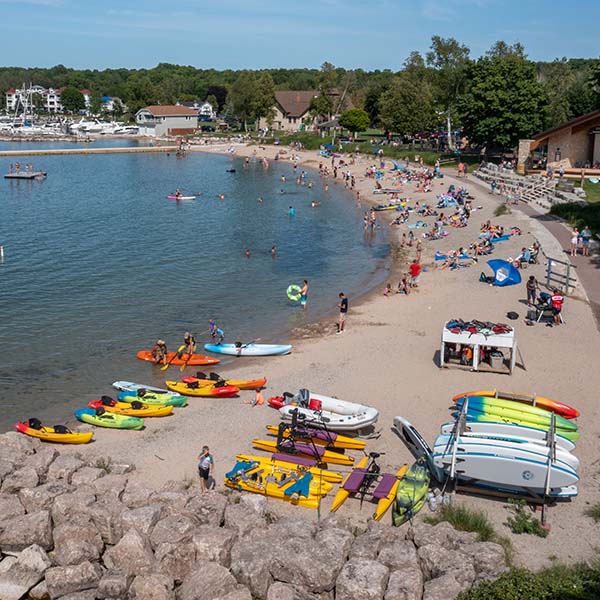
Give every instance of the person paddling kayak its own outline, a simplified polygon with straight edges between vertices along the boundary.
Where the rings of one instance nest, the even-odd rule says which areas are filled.
[[[156,343],[153,347],[151,351],[155,364],[167,364],[168,352],[167,346],[165,341],[159,338]]]
[[[180,189],[178,188],[177,188],[175,193],[175,197],[178,201],[181,198],[182,194]]]
[[[210,335],[214,343],[218,345],[222,343],[224,338],[224,334],[223,330],[219,328],[215,320],[211,319],[209,322],[209,327]]]
[[[186,331],[183,339],[183,343],[185,347],[184,352],[191,356],[195,348],[196,343],[194,338],[190,332]]]

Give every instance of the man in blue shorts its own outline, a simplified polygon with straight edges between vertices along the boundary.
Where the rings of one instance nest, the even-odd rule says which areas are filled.
[[[303,310],[306,310],[309,287],[308,281],[304,278],[302,287],[300,293],[301,295],[300,302],[303,308]]]

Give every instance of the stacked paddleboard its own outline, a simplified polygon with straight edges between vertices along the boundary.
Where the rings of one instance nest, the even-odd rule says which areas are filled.
[[[456,421],[443,424],[431,449],[415,428],[403,417],[394,418],[394,428],[415,456],[424,459],[432,473],[440,482],[450,477],[455,478],[462,484],[497,492],[545,497],[566,498],[576,496],[579,477],[579,460],[572,452],[579,437],[578,425],[572,420],[580,414],[571,406],[544,397],[495,391],[468,392],[454,396]]]

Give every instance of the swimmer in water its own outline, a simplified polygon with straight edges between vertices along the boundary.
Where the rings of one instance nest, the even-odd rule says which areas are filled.
[[[221,200],[224,200],[225,196],[222,192],[221,194],[218,194],[218,198]]]
[[[249,249],[246,249],[245,254],[246,257],[249,258],[251,257],[251,253]]]
[[[259,204],[260,203],[263,203],[263,199],[262,196],[259,196],[257,200]]]
[[[274,244],[271,249],[271,255],[274,259],[276,255],[276,247]]]

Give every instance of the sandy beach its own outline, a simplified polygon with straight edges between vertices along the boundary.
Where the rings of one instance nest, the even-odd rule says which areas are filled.
[[[525,284],[498,289],[479,282],[480,271],[487,271],[484,256],[477,265],[453,271],[440,269],[433,257],[436,251],[445,252],[467,246],[477,238],[481,223],[490,220],[508,229],[517,225],[524,233],[496,246],[493,258],[514,257],[537,238],[548,256],[562,256],[558,242],[540,225],[513,207],[512,214],[494,217],[493,212],[499,201],[478,184],[446,175],[429,193],[416,193],[414,183],[405,185],[403,195],[413,202],[436,204],[435,195],[446,191],[450,184],[465,185],[474,198],[471,205],[483,207],[472,214],[467,228],[451,229],[451,235],[436,242],[423,241],[422,265],[428,270],[421,275],[418,288],[409,295],[383,296],[383,289],[377,289],[359,299],[351,298],[346,332],[333,336],[332,320],[317,321],[309,306],[302,327],[297,328],[292,355],[267,359],[242,358],[218,371],[241,378],[268,377],[264,398],[305,387],[312,391],[378,407],[380,416],[377,426],[382,435],[368,443],[367,449],[385,453],[380,461],[385,470],[396,471],[403,462],[413,463],[412,456],[390,429],[394,415],[402,415],[414,424],[430,444],[449,415],[450,398],[461,392],[487,388],[535,393],[571,404],[580,410],[581,439],[574,453],[581,459],[579,497],[548,509],[551,534],[544,539],[513,535],[503,524],[508,514],[503,502],[459,495],[455,501],[487,511],[498,532],[511,538],[516,551],[516,562],[535,568],[555,561],[572,562],[589,558],[600,544],[598,530],[584,513],[587,506],[600,501],[597,391],[600,387],[600,372],[591,365],[598,352],[600,336],[582,288],[565,300],[564,327],[526,326]],[[278,413],[267,405],[254,407],[242,401],[253,399],[253,392],[242,392],[240,398],[226,399],[191,398],[188,406],[166,419],[147,420],[144,432],[96,430],[96,442],[86,447],[71,448],[67,451],[136,463],[135,476],[157,486],[171,479],[196,478],[196,457],[202,445],[209,445],[214,455],[217,487],[222,488],[222,476],[234,463],[236,453],[251,453],[251,439],[266,436],[265,425],[278,423]],[[443,324],[451,318],[506,322],[506,311],[517,311],[521,317],[514,323],[520,351],[513,376],[438,368],[437,361]],[[387,196],[372,194],[374,179],[364,177],[367,168],[376,163],[372,157],[359,157],[349,169],[356,178],[356,191],[360,192],[363,211],[372,203],[388,202]],[[398,252],[398,236],[407,231],[406,224],[392,229],[394,263],[389,279],[394,289],[416,252],[414,247]],[[282,148],[235,145],[235,155],[272,159]],[[364,523],[373,510],[350,498],[338,512]],[[315,169],[320,164],[317,152],[287,150],[285,159],[298,154],[300,167]],[[284,505],[269,499],[269,510],[276,512],[297,511],[316,519],[316,512]],[[523,276],[535,275],[541,285],[544,279],[544,260],[523,272]],[[162,372],[149,366],[146,383],[160,384]],[[396,213],[378,213],[378,222],[386,229]],[[193,148],[203,151],[228,152],[229,144]],[[382,186],[395,188],[388,162]],[[338,284],[331,282],[332,312],[337,302]],[[319,180],[318,172],[310,171],[316,187],[335,182]],[[106,375],[107,386],[120,377],[117,369]],[[170,368],[169,379],[181,376],[177,368]],[[323,503],[322,513],[326,515],[332,494]]]

